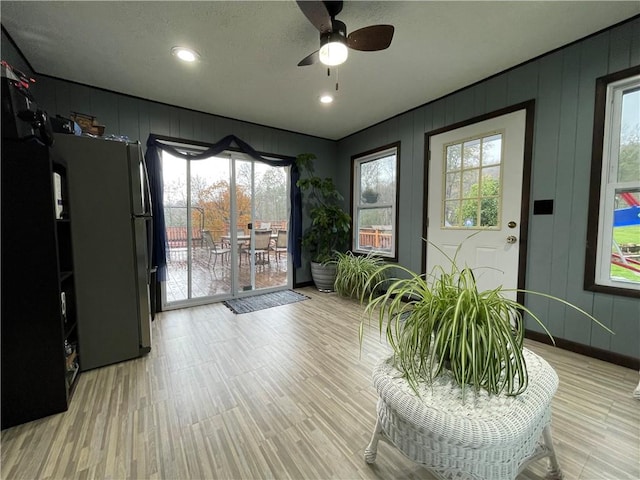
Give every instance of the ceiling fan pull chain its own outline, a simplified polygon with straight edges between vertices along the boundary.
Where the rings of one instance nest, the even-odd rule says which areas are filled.
[[[336,83],[335,88],[336,92],[337,92],[339,88],[338,81],[339,83],[338,75],[338,71],[336,68]]]

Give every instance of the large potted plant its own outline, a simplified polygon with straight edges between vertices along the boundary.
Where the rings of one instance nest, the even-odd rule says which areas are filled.
[[[349,251],[345,253],[340,252],[336,253],[336,259],[332,261],[336,266],[336,277],[334,285],[335,290],[338,294],[360,300],[361,302],[377,292],[385,279],[384,273],[380,271],[380,267],[384,265],[384,260],[374,252],[370,252],[365,255],[358,255]]]
[[[332,179],[316,176],[313,163],[316,158],[315,154],[305,153],[297,156],[296,163],[301,173],[301,177],[297,183],[303,194],[303,200],[311,221],[309,227],[303,232],[302,245],[311,255],[311,271],[313,280],[319,291],[333,291],[336,272],[336,264],[331,262],[336,252],[345,251],[350,240],[351,216],[341,208],[343,197],[338,191]]]
[[[463,390],[470,387],[477,391],[484,389],[493,394],[519,395],[527,389],[528,375],[523,351],[524,331],[523,313],[527,313],[553,338],[542,321],[527,307],[504,296],[502,287],[479,292],[472,269],[456,267],[455,257],[447,257],[451,265],[450,270],[437,265],[428,275],[416,273],[402,266],[388,264],[381,267],[377,273],[386,273],[392,268],[403,277],[389,275],[386,292],[378,296],[370,295],[365,311],[370,317],[377,314],[380,333],[384,332],[394,354],[394,364],[417,394],[419,383],[431,384],[436,377],[446,371]],[[516,290],[532,295],[539,295],[562,303],[576,310],[609,332],[614,333],[588,313],[566,301],[547,294],[528,290]],[[362,323],[360,333],[362,339]]]

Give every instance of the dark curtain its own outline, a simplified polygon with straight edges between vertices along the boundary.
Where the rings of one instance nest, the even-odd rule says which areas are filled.
[[[163,202],[163,179],[162,164],[160,154],[160,150],[153,144],[150,145],[148,139],[145,157],[145,161],[147,169],[152,206],[152,210],[153,220],[152,225],[153,233],[152,266],[156,267],[156,281],[161,282],[166,280],[166,251],[167,243]]]
[[[301,250],[300,241],[302,234],[302,215],[301,194],[297,184],[300,174],[295,162],[295,156],[277,160],[263,157],[247,143],[233,135],[228,135],[205,151],[198,154],[183,154],[175,148],[163,142],[163,137],[151,134],[147,141],[146,160],[151,186],[152,201],[154,206],[154,247],[152,259],[158,270],[158,281],[164,281],[166,277],[166,234],[164,212],[162,207],[163,195],[162,172],[160,151],[165,151],[177,157],[193,160],[205,159],[219,154],[227,150],[234,144],[236,148],[256,160],[277,167],[283,167],[290,166],[290,191],[291,217],[289,221],[289,243],[288,248],[292,252],[294,267],[299,268],[301,264]],[[187,146],[188,141],[184,141]]]

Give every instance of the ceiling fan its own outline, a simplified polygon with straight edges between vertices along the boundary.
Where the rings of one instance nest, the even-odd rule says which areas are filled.
[[[335,18],[341,11],[343,7],[343,1],[297,0],[298,6],[307,18],[320,33],[320,49],[309,55],[299,62],[297,66],[305,66],[320,62],[328,66],[336,66],[347,60],[348,48],[361,51],[378,51],[388,48],[393,38],[394,29],[393,25],[373,25],[359,29],[347,35],[346,25]]]

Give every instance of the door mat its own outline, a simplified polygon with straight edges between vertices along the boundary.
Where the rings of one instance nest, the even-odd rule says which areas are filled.
[[[293,303],[309,299],[310,297],[291,290],[285,290],[276,292],[229,300],[222,303],[236,314],[246,313],[269,308]]]

